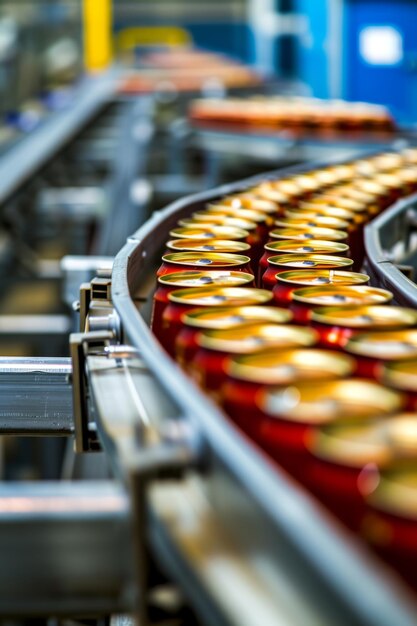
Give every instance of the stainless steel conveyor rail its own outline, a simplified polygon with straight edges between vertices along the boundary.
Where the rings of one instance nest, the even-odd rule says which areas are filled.
[[[370,223],[365,230],[365,244],[367,260],[367,266],[375,281],[383,287],[392,291],[396,302],[405,306],[417,307],[417,246],[415,235],[417,228],[417,193],[397,202]]]
[[[283,623],[293,626],[306,626],[311,624],[347,626],[415,626],[416,604],[393,576],[349,535],[340,529],[286,474],[272,467],[268,460],[230,424],[221,412],[183,373],[159,346],[138,309],[138,295],[143,293],[168,232],[177,220],[219,197],[247,188],[260,178],[254,178],[178,200],[152,218],[130,238],[116,257],[112,274],[112,300],[121,321],[126,347],[111,348],[107,365],[87,358],[87,369],[97,422],[98,434],[117,473],[130,487],[136,513],[137,534],[141,542],[149,542],[171,575],[183,588],[204,622],[210,625],[269,626]],[[154,399],[147,400],[146,421],[142,419],[145,386],[140,384],[138,369],[145,369],[159,390]],[[161,416],[159,408],[164,397],[167,414]],[[142,585],[147,583],[142,571]]]

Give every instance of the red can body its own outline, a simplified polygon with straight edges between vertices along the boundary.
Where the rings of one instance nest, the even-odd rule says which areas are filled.
[[[169,294],[176,290],[194,287],[201,287],[209,285],[221,287],[224,286],[253,286],[254,279],[252,274],[241,272],[218,270],[220,271],[209,271],[200,272],[191,270],[181,272],[166,274],[158,278],[157,288],[153,297],[153,304],[151,316],[151,329],[158,339],[163,335],[162,322],[163,314],[169,303]]]
[[[168,298],[170,302],[163,312],[161,333],[158,339],[168,353],[173,357],[175,356],[175,346],[176,338],[183,326],[182,318],[184,314],[198,307],[226,306],[263,305],[272,302],[272,294],[264,290],[254,289],[247,287],[208,287],[204,288],[186,289],[173,292],[169,294]]]

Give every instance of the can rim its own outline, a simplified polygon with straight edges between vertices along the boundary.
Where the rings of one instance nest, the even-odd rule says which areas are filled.
[[[388,385],[400,390],[417,392],[417,358],[403,361],[387,363],[383,364],[381,371],[381,379]]]
[[[320,222],[333,224],[333,230],[347,230],[351,225],[345,220],[336,217],[321,215],[314,217],[314,221],[318,219],[319,223],[315,221],[309,223],[308,219],[313,219],[301,216],[295,217],[290,217],[286,216],[278,218],[273,224],[279,228],[285,228],[289,225],[292,229],[306,229],[310,228],[321,227]]]
[[[242,202],[255,203],[262,206],[264,211],[272,214],[277,212],[277,206],[276,202],[261,198],[249,192],[244,192],[241,194],[236,194],[219,199],[216,203],[220,204],[223,202],[230,202],[230,206],[234,206],[238,208],[242,206]],[[241,204],[237,204],[238,201]],[[224,206],[228,206],[227,204]]]
[[[238,218],[234,218],[225,216],[222,220],[221,218],[217,224],[215,219],[213,222],[208,219],[205,221],[197,219],[193,217],[180,219],[178,222],[179,226],[186,228],[196,226],[196,227],[209,229],[213,227],[222,226],[226,227],[239,228],[243,230],[250,232],[256,229],[257,227],[256,223],[254,222]]]
[[[368,463],[374,463],[381,466],[389,462],[392,456],[389,442],[382,431],[380,422],[394,420],[394,416],[388,419],[350,420],[322,425],[310,432],[306,438],[306,447],[314,457],[349,467],[360,469]]]
[[[412,309],[408,308],[391,305],[387,307],[383,305],[369,305],[371,306],[349,307],[344,307],[340,308],[334,307],[322,307],[315,309],[312,315],[312,320],[316,322],[328,325],[334,325],[359,328],[367,328],[371,325],[374,326],[385,327],[385,323],[390,328],[389,319],[395,321],[395,325],[400,325],[412,326],[417,324],[417,312]],[[400,319],[395,320],[396,314],[404,318],[402,323]],[[379,321],[386,322],[380,325]],[[354,316],[348,316],[351,312]]]
[[[343,419],[362,419],[391,414],[401,409],[402,401],[402,396],[398,393],[370,380],[355,378],[348,378],[341,380],[311,382],[298,383],[290,387],[274,387],[261,390],[259,397],[255,401],[258,407],[267,415],[272,417],[287,419],[296,423],[317,424],[331,423]]]
[[[289,322],[293,319],[292,313],[287,309],[269,306],[264,306],[249,305],[240,307],[222,307],[220,311],[217,307],[209,308],[211,307],[197,308],[193,309],[184,314],[183,319],[184,324],[197,328],[221,328],[221,320],[228,316],[230,320],[230,328],[239,325],[251,324],[257,322],[266,322],[279,324]],[[202,319],[198,316],[204,317],[211,312],[215,315],[217,313],[220,319],[219,321],[211,319]],[[248,315],[252,314],[252,318],[245,319],[244,314]],[[237,319],[234,321],[231,319],[234,315]],[[256,314],[260,316],[257,319]]]
[[[173,239],[166,242],[165,246],[169,249],[174,250],[204,252],[217,251],[204,249],[206,246],[218,246],[219,248],[218,252],[226,252],[236,250],[245,251],[243,250],[248,250],[252,247],[247,242],[234,240],[211,239],[209,244],[208,239],[188,239],[183,238],[179,239]],[[198,245],[202,246],[200,251]],[[189,250],[185,247],[189,245]],[[221,249],[223,245],[225,249]]]
[[[220,200],[215,202],[207,203],[206,208],[207,210],[220,213],[224,210],[230,210],[236,212],[240,210],[246,211],[250,211],[254,213],[258,213],[266,217],[269,217],[277,213],[277,207],[275,203],[270,203],[264,200],[254,198],[251,201],[248,197],[248,202],[252,202],[254,204],[258,203],[258,208],[256,207],[243,206],[238,204],[240,198],[232,198],[230,204],[223,204],[224,200]],[[238,200],[234,205],[233,200]],[[261,206],[263,202],[266,205]]]
[[[348,252],[350,247],[346,244],[334,241],[330,241],[314,239],[304,245],[305,248],[311,248],[305,251],[305,254],[310,254],[318,253],[313,249],[320,250],[322,255],[324,250],[329,250],[329,254],[336,252]],[[278,240],[265,244],[264,249],[267,251],[274,251],[282,249],[292,250],[290,249],[295,247],[296,251],[293,254],[304,254],[304,252],[299,251],[302,242],[288,239],[290,240]],[[291,255],[291,252],[287,253]]]
[[[201,301],[204,296],[208,297],[219,296],[224,300],[219,300],[216,305],[221,306],[232,305],[233,299],[243,303],[235,306],[242,306],[247,303],[250,304],[257,304],[271,301],[273,297],[271,291],[248,287],[211,287],[199,288],[192,288],[177,290],[168,294],[168,299],[174,303],[187,305],[204,306]],[[209,306],[215,306],[212,301]]]
[[[312,227],[305,230],[294,228],[278,228],[270,231],[269,236],[274,239],[293,239],[303,241],[320,240],[333,242],[344,241],[348,238],[348,234],[344,231],[328,228]],[[326,239],[327,236],[330,239]]]
[[[169,236],[174,238],[195,239],[214,239],[219,238],[224,235],[237,239],[244,239],[249,237],[249,232],[243,229],[226,226],[213,226],[209,228],[195,228],[183,227],[175,228],[169,232]]]
[[[167,263],[186,265],[194,265],[200,261],[206,260],[208,266],[210,262],[221,261],[216,266],[222,265],[227,266],[231,266],[242,265],[250,263],[250,257],[243,255],[231,253],[211,252],[204,253],[189,251],[191,252],[183,251],[185,252],[174,253],[170,253],[162,256],[162,262]],[[202,261],[201,265],[207,266]]]
[[[375,488],[371,493],[366,495],[366,502],[374,509],[392,514],[404,519],[417,520],[417,485],[415,465],[413,462],[409,467],[402,464],[382,470],[379,475],[379,481]]]
[[[318,341],[318,333],[311,328],[287,324],[256,323],[227,329],[214,329],[206,330],[198,334],[196,341],[200,347],[210,350],[231,353],[243,354],[257,352],[270,348],[277,350],[312,346]]]
[[[349,339],[344,347],[347,351],[356,355],[387,360],[392,360],[415,359],[417,355],[417,329],[403,329],[401,330],[360,333]],[[401,346],[411,348],[404,355],[404,350],[393,352],[387,351],[387,343],[390,339],[394,348]],[[385,341],[384,352],[381,352],[381,347]]]
[[[214,207],[212,208],[208,207],[200,211],[196,211],[192,213],[192,218],[199,221],[207,217],[209,222],[212,217],[220,217],[241,219],[258,224],[264,223],[268,217],[267,213],[262,213],[264,212],[243,208],[239,209],[235,209],[232,207],[219,207],[219,211]]]
[[[331,266],[338,267],[351,267],[353,263],[352,259],[345,257],[340,257],[331,255],[309,254],[302,255],[290,254],[270,256],[267,261],[269,265],[285,266],[287,263],[306,262],[315,262],[317,261],[327,267]],[[316,267],[310,265],[308,269],[313,269]],[[302,270],[307,268],[299,268]]]
[[[393,298],[393,294],[387,290],[383,289],[364,285],[344,286],[337,287],[332,285],[328,285],[324,287],[309,287],[295,290],[292,295],[294,301],[306,304],[323,304],[322,296],[327,297],[333,295],[357,297],[355,298],[363,300],[367,298],[372,301],[387,302]],[[352,300],[345,304],[352,306]],[[342,300],[337,306],[343,306]]]
[[[205,284],[213,284],[222,285],[222,280],[224,280],[224,286],[234,281],[238,284],[245,284],[253,282],[254,278],[252,274],[244,272],[217,270],[199,271],[190,270],[183,272],[176,272],[162,275],[158,277],[158,283],[159,283],[165,286],[187,286],[186,278],[197,280],[200,278],[204,278],[208,280],[201,282],[202,286]]]
[[[355,366],[354,359],[347,355],[333,351],[317,348],[304,349],[281,351],[278,355],[275,350],[271,351],[265,351],[260,354],[247,357],[243,356],[228,360],[225,368],[228,375],[237,379],[264,385],[275,384],[287,384],[295,380],[308,379],[302,373],[311,372],[315,379],[336,379],[352,374]],[[261,364],[256,365],[256,360],[261,360]],[[266,364],[262,366],[262,359]]]
[[[334,281],[339,285],[362,284],[368,282],[370,278],[367,274],[357,273],[355,272],[332,269],[300,269],[280,273],[276,275],[277,282],[282,282],[288,284],[303,284],[310,285],[311,281],[308,280],[309,277],[328,278],[327,282],[323,281],[323,284],[333,285],[333,279],[340,277],[341,281]]]

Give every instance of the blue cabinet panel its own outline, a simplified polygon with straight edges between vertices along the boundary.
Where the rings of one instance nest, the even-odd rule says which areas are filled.
[[[388,105],[394,114],[403,121],[417,121],[417,2],[410,0],[348,0],[345,7],[345,20],[346,44],[344,48],[344,95],[349,99],[363,100]]]
[[[328,25],[327,4],[327,0],[295,0],[294,5],[294,11],[304,16],[306,23],[305,31],[297,38],[296,57],[297,77],[306,83],[310,88],[312,96],[327,98],[329,91],[328,78],[328,63],[326,43],[328,34]]]

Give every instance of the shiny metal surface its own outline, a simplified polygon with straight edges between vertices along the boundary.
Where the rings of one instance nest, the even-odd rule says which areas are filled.
[[[70,358],[34,358],[24,357],[18,358],[0,357],[0,434],[6,434],[10,433],[29,436],[44,435],[68,436],[73,434],[74,429],[71,384],[70,378],[72,371]]]
[[[72,615],[95,615],[131,610],[134,595],[129,583],[132,577],[132,566],[129,547],[129,504],[125,491],[114,483],[85,481],[73,483],[3,483],[0,487],[0,548],[2,556],[0,567],[0,612],[1,616]]]
[[[394,301],[398,304],[405,306],[417,307],[417,287],[415,283],[417,276],[417,248],[415,236],[416,228],[415,220],[417,200],[417,193],[407,198],[399,201],[392,207],[385,211],[365,227],[365,243],[367,259],[367,263],[371,273],[382,287],[393,290],[394,295]]]

